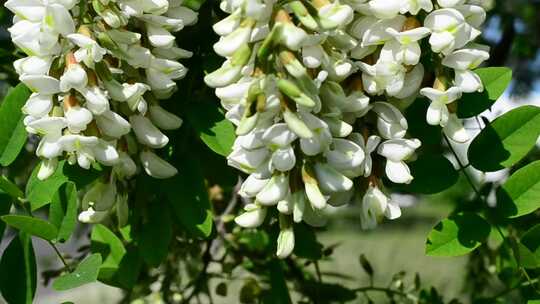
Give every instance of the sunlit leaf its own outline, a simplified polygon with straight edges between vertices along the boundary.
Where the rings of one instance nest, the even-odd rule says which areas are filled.
[[[468,153],[469,161],[475,168],[481,171],[490,172],[508,168],[514,165],[528,154],[535,145],[540,133],[540,107],[532,106],[523,106],[509,112],[498,118],[492,123],[487,125],[471,144]]]
[[[451,216],[437,224],[429,234],[426,245],[426,254],[429,256],[458,256],[466,254],[472,251],[482,244],[489,235],[491,229],[489,224],[483,218],[476,214],[472,213],[460,213]]]
[[[23,114],[20,110],[26,102],[31,92],[24,84],[20,84],[10,91],[0,106],[0,164],[3,166],[7,166],[15,160],[21,151],[27,139],[27,133],[23,121]]]

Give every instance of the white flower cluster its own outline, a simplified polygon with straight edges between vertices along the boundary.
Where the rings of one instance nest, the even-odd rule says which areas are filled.
[[[361,206],[361,224],[366,229],[374,228],[381,217],[393,219],[401,215],[400,207],[385,194],[381,180],[384,176],[394,183],[407,184],[413,180],[407,162],[413,158],[422,142],[407,136],[408,124],[402,111],[422,94],[432,101],[426,116],[429,124],[442,126],[446,135],[458,142],[468,141],[468,135],[455,113],[457,105],[453,103],[464,93],[484,90],[479,77],[472,71],[490,56],[485,47],[471,43],[480,33],[480,27],[486,16],[485,9],[462,0],[323,0],[278,2],[273,0],[222,0],[220,8],[230,15],[213,26],[221,38],[214,46],[215,51],[226,59],[221,68],[206,76],[205,82],[214,88],[227,112],[226,117],[237,126],[237,139],[228,160],[229,164],[250,175],[241,186],[240,194],[251,202],[236,220],[237,225],[251,229],[264,223],[268,207],[277,206],[281,231],[278,240],[277,256],[286,258],[294,248],[293,222],[303,221],[312,226],[325,225],[321,211],[329,205],[338,206],[357,201]]]
[[[60,158],[89,170],[94,162],[112,168],[84,195],[82,212],[78,218],[84,222],[100,222],[118,202],[118,209],[125,209],[127,196],[117,190],[117,183],[127,180],[138,172],[138,162],[151,177],[168,178],[178,173],[174,167],[156,155],[152,150],[165,147],[170,139],[160,131],[178,129],[182,122],[180,118],[162,108],[158,100],[170,97],[176,89],[175,80],[184,77],[187,69],[176,60],[189,57],[191,53],[176,46],[173,33],[197,21],[197,13],[183,6],[181,0],[9,0],[4,5],[15,14],[14,25],[9,29],[13,42],[28,56],[13,63],[21,81],[33,92],[22,110],[26,115],[24,123],[28,132],[39,135],[41,140],[35,153],[43,159],[37,178],[46,179],[54,172]]]

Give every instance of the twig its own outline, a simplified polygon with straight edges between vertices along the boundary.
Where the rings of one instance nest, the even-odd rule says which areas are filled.
[[[50,241],[48,241],[49,244],[53,249],[56,254],[62,262],[67,270],[70,272],[71,272],[71,267],[64,258],[59,250],[55,244]]]

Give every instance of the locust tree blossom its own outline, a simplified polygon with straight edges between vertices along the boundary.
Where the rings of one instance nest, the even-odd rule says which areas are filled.
[[[283,258],[291,254],[294,243],[293,223],[304,222],[313,226],[325,225],[324,214],[327,207],[355,203],[360,204],[362,228],[373,229],[383,216],[392,220],[402,215],[398,203],[391,200],[386,184],[409,184],[415,178],[408,165],[422,145],[419,139],[411,138],[405,110],[415,99],[425,96],[431,101],[426,116],[427,123],[443,127],[443,132],[453,140],[463,142],[469,137],[456,113],[456,101],[465,93],[483,90],[482,83],[473,70],[490,56],[484,47],[473,43],[485,18],[484,8],[466,0],[367,0],[353,1],[331,0],[278,2],[273,0],[222,0],[220,8],[229,15],[214,25],[213,29],[220,37],[213,49],[225,59],[222,67],[204,77],[207,85],[214,87],[229,120],[236,125],[237,138],[227,163],[248,175],[239,193],[248,203],[243,214],[236,217],[236,223],[242,227],[255,228],[267,222],[267,209],[275,207],[279,214],[280,232],[277,243],[277,256]]]
[[[176,46],[174,34],[197,21],[197,13],[182,5],[181,1],[153,0],[129,1],[123,0],[111,1],[9,0],[4,5],[15,14],[14,25],[9,29],[13,42],[28,56],[13,63],[21,80],[33,93],[22,109],[25,116],[24,122],[28,132],[39,136],[40,140],[36,153],[42,160],[38,174],[38,179],[46,179],[54,173],[61,159],[88,170],[101,164],[103,176],[90,186],[83,199],[83,210],[78,219],[83,222],[99,222],[107,218],[116,207],[117,214],[123,214],[127,205],[126,187],[116,187],[142,170],[154,178],[169,178],[177,173],[177,169],[160,157],[156,150],[164,147],[170,142],[164,131],[180,128],[183,120],[166,110],[167,106],[160,104],[160,100],[169,98],[177,89],[175,81],[185,76],[187,69],[176,60],[189,57],[191,53]]]

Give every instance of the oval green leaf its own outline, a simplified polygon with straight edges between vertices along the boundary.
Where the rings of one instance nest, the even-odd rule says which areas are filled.
[[[86,284],[95,282],[97,279],[99,271],[102,261],[101,254],[92,254],[79,263],[79,264],[73,272],[64,275],[55,280],[53,284],[53,288],[58,291],[63,291],[79,287]]]
[[[464,255],[474,250],[484,242],[489,235],[491,228],[485,219],[476,214],[465,212],[453,215],[437,224],[429,234],[426,244],[426,254],[429,256],[441,256],[448,257]]]
[[[235,134],[234,127],[231,122],[227,120],[221,111],[214,105],[208,102],[200,102],[190,104],[190,111],[186,114],[189,123],[196,131],[203,142],[213,151],[223,156],[228,156],[232,151],[232,147],[235,140]]]
[[[32,304],[36,289],[37,279],[36,260],[30,236],[24,233],[19,233],[19,235],[12,239],[10,243],[4,252],[0,262],[0,274],[10,274],[8,275],[0,275],[0,292],[5,300],[9,303]]]
[[[502,216],[512,218],[519,217],[531,213],[540,208],[540,161],[536,161],[516,171],[497,191],[497,197],[498,201],[497,210]]]
[[[486,126],[478,136],[474,139],[469,148],[468,155],[470,163],[477,169],[481,171],[488,172],[496,171],[513,166],[527,155],[535,145],[540,133],[540,107],[532,106],[521,106],[496,119],[494,122]]]
[[[58,241],[63,242],[67,241],[75,228],[77,221],[77,210],[78,206],[77,193],[77,189],[74,183],[68,182],[61,186],[57,193],[53,196],[49,211],[49,221],[55,225],[59,231],[57,237]]]
[[[21,151],[27,139],[27,133],[23,121],[24,114],[20,110],[26,102],[31,93],[24,84],[18,84],[15,88],[10,90],[1,105],[0,110],[0,164],[3,166],[7,166],[15,160]]]
[[[52,224],[46,221],[41,219],[28,216],[18,215],[6,215],[1,217],[2,220],[10,226],[19,230],[27,233],[31,235],[39,237],[48,241],[52,241],[56,239],[58,234],[58,229]]]
[[[519,265],[528,268],[536,268],[540,267],[540,223],[527,231],[521,238],[518,244],[519,256]]]
[[[4,176],[0,176],[0,189],[10,196],[15,199],[24,198],[24,193],[19,189],[20,188]]]

